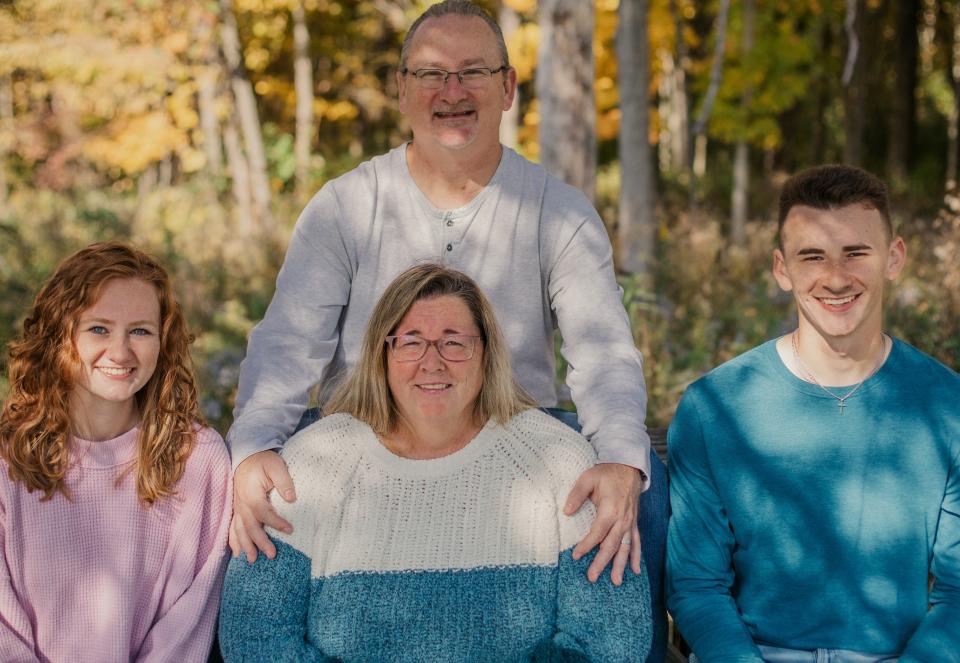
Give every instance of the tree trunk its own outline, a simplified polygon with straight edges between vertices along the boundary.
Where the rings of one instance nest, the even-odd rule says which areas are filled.
[[[407,14],[414,9],[410,0],[405,0],[401,2],[398,0],[372,0],[373,7],[379,11],[387,21],[393,31],[398,32],[405,32],[410,26],[409,20]]]
[[[150,164],[141,172],[137,178],[137,209],[135,215],[138,220],[143,217],[147,200],[151,193],[157,188],[158,171],[156,162]]]
[[[687,45],[683,31],[684,23],[676,0],[671,0],[670,7],[674,22],[676,44],[675,45],[675,59],[669,73],[665,71],[664,75],[670,77],[670,88],[669,101],[670,111],[667,117],[667,124],[670,134],[670,169],[677,173],[684,173],[689,162],[690,142],[689,103],[685,68],[688,57]]]
[[[204,4],[196,4],[188,13],[188,20],[194,25],[193,38],[198,54],[195,64],[197,85],[197,103],[207,174],[213,177],[219,177],[223,172],[223,149],[220,136],[220,124],[217,111],[217,95],[222,92],[220,74],[223,67],[218,55],[218,47],[214,33],[214,27],[217,23],[217,15],[213,8]]]
[[[946,193],[952,193],[957,189],[958,165],[958,151],[960,147],[958,143],[958,124],[960,124],[960,3],[955,2],[950,9],[952,42],[951,55],[951,73],[953,96],[953,107],[948,120],[948,133],[946,183]]]
[[[159,162],[158,179],[160,185],[165,188],[171,187],[173,183],[174,171],[173,157],[171,153],[167,153]]]
[[[254,92],[243,63],[236,21],[232,7],[232,0],[220,0],[221,14],[221,37],[224,55],[228,69],[230,82],[244,143],[248,166],[248,184],[254,205],[254,213],[262,232],[271,232],[274,226],[270,204],[270,190],[265,152]]]
[[[864,122],[865,85],[864,81],[863,18],[865,7],[863,0],[846,0],[846,14],[844,26],[848,41],[847,56],[843,75],[844,95],[844,123],[845,127],[844,162],[851,165],[860,165],[862,161]]]
[[[749,214],[750,165],[750,149],[745,137],[741,136],[735,146],[735,155],[733,171],[733,183],[731,197],[731,216],[730,239],[735,246],[744,246],[746,242],[746,224]],[[749,74],[749,59],[754,43],[755,6],[754,0],[743,0],[742,9],[743,27],[741,49],[741,65],[745,73]],[[752,104],[753,96],[752,85],[748,82],[741,96],[741,107],[748,110]]]
[[[223,170],[222,146],[220,136],[219,123],[216,112],[216,101],[217,79],[216,70],[207,67],[198,77],[198,106],[208,172],[215,177],[220,175]]]
[[[889,180],[896,185],[905,186],[913,156],[915,137],[916,96],[918,55],[918,19],[920,11],[920,0],[898,0],[895,4],[896,45],[895,52],[895,77],[890,124],[887,134],[888,140],[887,167]]]
[[[721,80],[730,2],[729,0],[721,0],[717,20],[717,33],[708,89],[692,129],[694,151],[691,155],[690,166],[690,174],[689,201],[691,208],[694,204],[696,193],[696,177],[702,174],[705,168],[706,142],[706,126]]]
[[[668,51],[660,51],[661,76],[658,90],[659,104],[659,115],[661,119],[659,147],[661,170],[685,176],[689,157],[688,149],[689,130],[687,98],[685,87],[685,74],[676,56]]]
[[[648,0],[621,0],[619,8],[619,24],[616,37],[621,116],[619,134],[619,148],[621,179],[618,230],[619,266],[624,271],[643,276],[651,275],[656,235],[654,167],[653,155],[649,140],[649,102],[648,98],[650,59],[648,36]]]
[[[249,235],[253,230],[254,222],[249,171],[248,163],[242,149],[238,130],[235,118],[230,115],[224,128],[223,141],[230,173],[232,191],[236,207],[237,230],[243,235]]]
[[[294,151],[295,155],[295,189],[297,199],[303,203],[310,194],[309,187],[309,171],[314,120],[313,103],[313,82],[312,67],[309,54],[310,39],[305,17],[305,12],[302,0],[297,0],[292,8],[294,45],[294,70],[296,97],[296,122]]]
[[[500,126],[500,140],[503,145],[515,149],[518,143],[519,113],[520,104],[519,89],[510,109],[503,114]],[[517,12],[504,3],[501,3],[498,16],[498,21],[504,36],[505,41],[509,44],[511,38],[520,27],[520,18]]]
[[[0,75],[0,215],[5,213],[9,193],[6,172],[7,156],[13,137],[13,96],[12,81],[9,74]]]
[[[594,65],[592,42],[594,19],[593,3],[580,0],[541,0],[539,7],[540,23],[540,40],[536,79],[536,91],[539,102],[540,126],[540,160],[546,169],[568,183],[580,189],[593,201],[595,190],[596,156],[596,116],[593,87]]]
[[[695,185],[697,180],[705,175],[708,149],[708,140],[705,133],[698,133],[695,137],[692,153],[692,173],[690,191],[691,198],[690,203],[693,207],[695,191]]]
[[[746,242],[746,223],[748,216],[748,206],[750,175],[750,150],[746,141],[741,139],[736,142],[734,151],[733,180],[731,194],[731,207],[730,240],[734,246],[744,246]]]

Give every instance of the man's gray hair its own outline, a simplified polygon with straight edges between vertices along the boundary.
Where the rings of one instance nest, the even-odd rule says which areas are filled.
[[[509,67],[509,56],[501,28],[488,12],[469,0],[444,0],[431,6],[414,21],[407,33],[402,44],[400,64],[401,69],[406,68],[409,46],[416,31],[426,19],[451,15],[481,18],[492,30],[497,42],[497,46],[502,59],[502,65]]]

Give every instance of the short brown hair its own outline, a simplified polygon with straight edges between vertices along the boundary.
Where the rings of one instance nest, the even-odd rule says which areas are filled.
[[[418,17],[413,23],[405,36],[401,49],[400,66],[401,70],[406,68],[409,48],[415,33],[423,22],[430,18],[435,18],[452,15],[481,18],[491,29],[497,42],[497,47],[502,59],[502,66],[509,67],[509,57],[502,30],[496,21],[483,9],[469,0],[444,0],[431,6]]]
[[[833,164],[817,166],[802,171],[789,178],[782,187],[779,202],[778,227],[778,244],[783,247],[782,236],[784,223],[792,208],[801,205],[823,210],[836,209],[850,205],[859,204],[879,212],[883,221],[887,239],[893,239],[893,230],[889,207],[887,187],[881,179],[865,170],[854,166]]]
[[[7,462],[10,479],[23,482],[28,491],[41,490],[44,501],[59,492],[70,498],[65,479],[69,466],[71,425],[68,402],[81,364],[73,338],[81,313],[96,303],[106,283],[114,279],[139,279],[155,287],[160,305],[160,350],[154,374],[134,396],[141,416],[135,472],[139,499],[147,505],[174,493],[193,447],[195,426],[203,423],[189,350],[191,339],[166,270],[155,259],[141,251],[116,241],[89,245],[63,261],[41,287],[24,322],[21,339],[9,343],[9,373],[10,393],[0,414],[0,456]]]
[[[517,414],[536,405],[533,399],[518,385],[513,376],[508,349],[490,303],[473,280],[461,272],[434,263],[424,263],[408,269],[393,280],[376,303],[366,329],[359,360],[351,373],[330,399],[324,409],[324,415],[345,412],[366,423],[378,433],[390,433],[399,422],[399,412],[388,387],[386,336],[392,334],[403,318],[417,301],[444,296],[455,296],[467,306],[483,340],[482,384],[473,413],[478,423],[490,419],[502,424]]]

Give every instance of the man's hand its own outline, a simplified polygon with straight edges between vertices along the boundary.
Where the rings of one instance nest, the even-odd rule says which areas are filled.
[[[243,460],[234,473],[234,510],[229,535],[229,544],[234,557],[239,557],[242,551],[250,564],[256,560],[259,548],[270,560],[276,556],[276,549],[264,530],[264,524],[289,534],[293,531],[292,525],[276,513],[268,498],[268,492],[274,487],[285,501],[292,502],[296,499],[293,483],[284,461],[277,452],[270,450],[256,453]]]
[[[599,545],[599,549],[587,572],[588,581],[595,583],[612,558],[611,579],[614,585],[621,586],[628,559],[634,574],[641,573],[641,543],[637,520],[641,481],[640,471],[630,466],[612,463],[601,463],[587,470],[578,478],[566,501],[564,513],[569,516],[574,514],[589,497],[597,507],[597,514],[589,532],[574,548],[573,559],[579,559]],[[627,545],[623,540],[628,537],[631,543]]]

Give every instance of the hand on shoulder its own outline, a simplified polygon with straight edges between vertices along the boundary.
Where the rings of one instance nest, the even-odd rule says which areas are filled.
[[[295,501],[296,495],[293,483],[284,461],[276,451],[268,450],[253,454],[242,461],[234,471],[234,513],[229,536],[229,543],[234,558],[244,552],[249,563],[255,562],[259,550],[272,560],[276,554],[275,547],[264,530],[264,524],[287,533],[292,533],[292,525],[277,514],[269,502],[269,490],[276,489],[282,498],[289,502]]]

